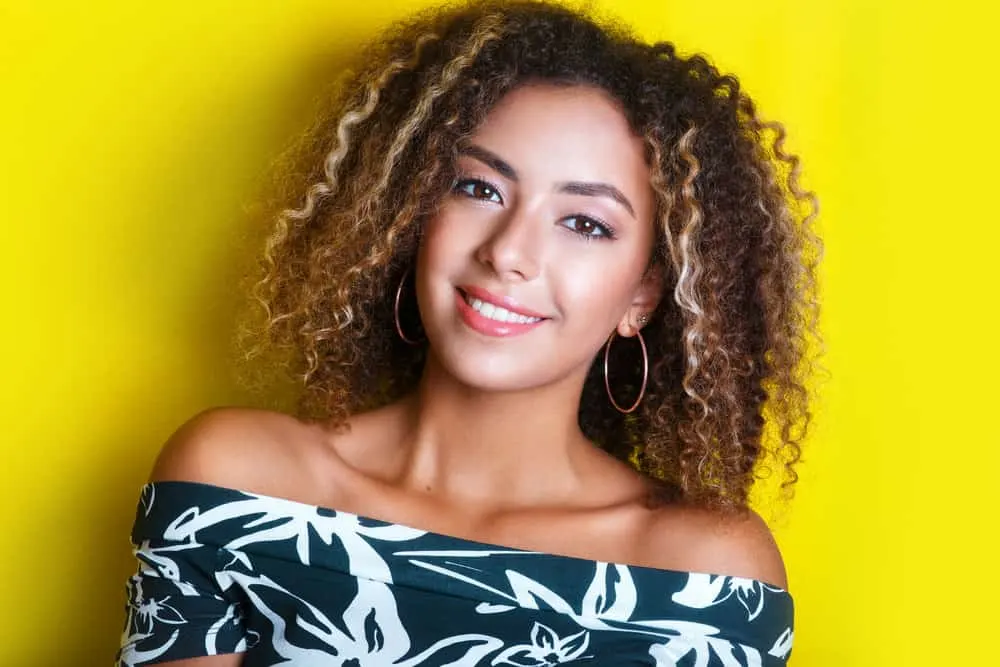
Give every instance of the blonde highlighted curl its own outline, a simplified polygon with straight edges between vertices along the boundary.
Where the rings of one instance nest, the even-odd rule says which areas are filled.
[[[265,311],[266,341],[290,352],[294,370],[304,383],[302,414],[344,424],[351,414],[390,403],[415,389],[427,350],[400,341],[392,321],[395,288],[414,262],[421,226],[452,187],[458,146],[471,135],[501,97],[524,82],[596,86],[617,100],[637,135],[644,137],[657,201],[655,263],[662,267],[667,292],[644,330],[651,362],[648,389],[640,410],[626,418],[606,398],[598,357],[585,384],[579,415],[581,428],[594,442],[668,488],[677,499],[704,506],[743,507],[758,471],[776,463],[785,470],[786,489],[797,479],[794,470],[811,416],[807,386],[818,348],[816,271],[822,245],[812,229],[817,202],[798,185],[799,160],[785,152],[783,127],[762,121],[735,77],[721,74],[702,56],[680,57],[670,43],[643,44],[625,29],[553,4],[485,1],[418,15],[360,54],[357,66],[341,81],[329,110],[302,139],[282,174],[284,206],[267,242],[257,296]],[[624,395],[642,378],[634,363],[620,363],[614,374]]]

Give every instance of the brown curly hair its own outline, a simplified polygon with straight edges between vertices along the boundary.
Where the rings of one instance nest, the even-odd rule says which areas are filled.
[[[301,414],[326,418],[342,426],[351,414],[389,403],[414,390],[427,352],[404,343],[396,334],[393,309],[396,287],[413,264],[422,224],[452,187],[458,150],[502,96],[526,82],[595,86],[617,100],[636,135],[644,138],[656,202],[656,245],[652,261],[661,267],[668,290],[644,331],[650,358],[649,384],[640,410],[626,417],[613,408],[606,397],[599,354],[585,384],[578,416],[582,431],[595,443],[692,504],[729,508],[745,506],[752,483],[769,456],[786,470],[785,487],[790,489],[810,416],[807,381],[813,367],[812,342],[818,341],[816,275],[822,245],[810,227],[816,211],[815,197],[798,186],[799,161],[783,150],[784,128],[761,120],[735,77],[721,74],[703,56],[681,57],[670,43],[643,44],[624,27],[557,5],[532,1],[499,2],[488,0],[424,13],[393,27],[380,41],[366,48],[336,87],[328,109],[298,143],[282,170],[281,212],[267,242],[257,298],[264,307],[266,341],[292,352],[295,373],[304,381]],[[632,359],[614,359],[615,384],[637,391],[641,375]]]

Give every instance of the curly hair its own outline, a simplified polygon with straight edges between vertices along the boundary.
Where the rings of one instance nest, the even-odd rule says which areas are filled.
[[[413,265],[422,226],[453,186],[458,149],[505,94],[527,82],[598,87],[618,102],[635,135],[644,138],[656,206],[654,263],[661,266],[667,290],[644,330],[651,364],[642,409],[624,416],[606,398],[599,354],[586,380],[579,410],[580,427],[587,437],[688,503],[724,508],[745,507],[750,489],[769,456],[785,470],[783,486],[790,490],[811,414],[807,382],[813,366],[812,343],[819,340],[816,271],[822,244],[810,227],[817,211],[815,197],[798,186],[799,160],[783,150],[783,126],[762,121],[735,76],[721,74],[704,56],[681,57],[670,42],[642,43],[623,26],[560,6],[531,0],[483,1],[423,13],[392,27],[379,41],[367,47],[338,82],[328,108],[299,141],[283,167],[276,220],[267,242],[255,295],[264,308],[264,341],[291,353],[293,370],[303,383],[300,413],[344,425],[351,414],[384,405],[416,389],[427,349],[400,341],[393,322],[396,287]],[[616,385],[636,391],[641,376],[633,359],[615,356],[613,369]]]

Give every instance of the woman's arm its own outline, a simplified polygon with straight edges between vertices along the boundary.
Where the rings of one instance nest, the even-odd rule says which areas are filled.
[[[132,536],[140,568],[129,581],[129,612],[125,638],[117,663],[121,667],[164,665],[175,667],[235,667],[242,664],[241,640],[242,626],[238,600],[215,578],[217,549],[210,540],[205,544],[171,535],[170,525],[188,509],[183,498],[158,494],[148,486],[141,500]],[[278,416],[261,412],[219,409],[200,414],[181,427],[166,443],[150,477],[150,482],[190,481],[238,487],[279,467],[262,450]],[[206,644],[211,636],[215,646]]]

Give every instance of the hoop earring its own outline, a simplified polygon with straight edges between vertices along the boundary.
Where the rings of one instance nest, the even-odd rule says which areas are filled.
[[[617,335],[617,331],[613,331],[606,344],[604,356],[604,377],[607,394],[610,401],[615,408],[620,412],[624,414],[630,413],[636,410],[644,396],[646,390],[648,377],[648,358],[647,349],[641,331],[636,330],[636,334],[640,343],[643,356],[643,378],[640,392],[634,403],[627,409],[621,407],[615,400],[612,394],[608,377],[609,352],[612,342]]]
[[[410,345],[419,345],[421,341],[408,338],[403,331],[401,326],[399,314],[399,308],[402,290],[406,277],[411,273],[410,268],[404,273],[396,290],[394,302],[394,322],[397,333],[404,342]]]

